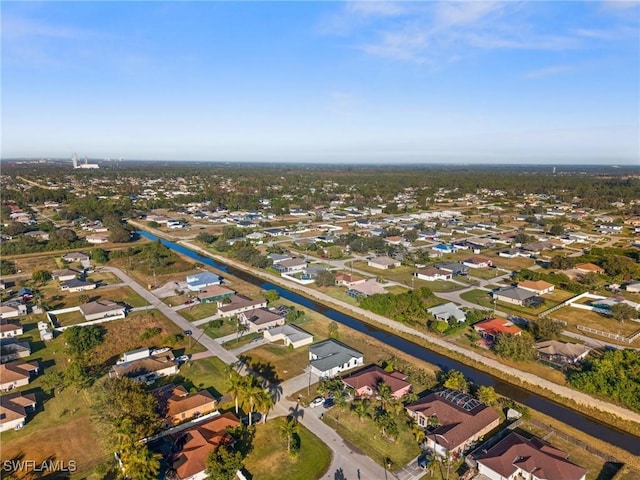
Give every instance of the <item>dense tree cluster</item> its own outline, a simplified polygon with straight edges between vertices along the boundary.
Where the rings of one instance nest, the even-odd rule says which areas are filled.
[[[607,351],[599,358],[590,357],[582,365],[580,370],[570,374],[569,381],[572,386],[582,391],[604,397],[621,403],[627,407],[640,412],[640,352],[632,349],[618,349]]]
[[[101,327],[94,325],[89,325],[85,326],[76,326],[66,329],[63,334],[67,348],[70,354],[77,356],[81,355],[91,350],[102,343],[104,336],[104,331]]]
[[[391,318],[398,321],[404,322],[425,321],[429,316],[425,300],[432,298],[433,294],[427,287],[422,287],[417,289],[397,294],[376,294],[360,299],[360,305],[361,307],[383,316]]]
[[[534,347],[534,338],[526,332],[522,332],[520,335],[504,334],[499,334],[493,346],[493,351],[498,355],[505,358],[517,361],[529,361],[535,359],[536,355],[536,351]]]

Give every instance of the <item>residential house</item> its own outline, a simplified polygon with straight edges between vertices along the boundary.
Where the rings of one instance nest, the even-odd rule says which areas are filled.
[[[458,323],[466,322],[466,315],[458,306],[453,303],[449,302],[444,304],[438,305],[427,309],[427,312],[434,316],[435,320],[449,322],[453,320]]]
[[[520,478],[534,480],[586,480],[587,470],[569,461],[567,454],[536,437],[528,439],[512,431],[499,442],[477,458],[479,473],[490,480],[499,480]]]
[[[253,300],[245,296],[236,294],[224,300],[218,301],[218,311],[221,317],[232,317],[241,313],[250,311],[259,308],[265,308],[268,302],[264,299]]]
[[[83,263],[81,262],[89,261],[89,256],[83,253],[79,252],[72,252],[65,254],[62,256],[62,260],[63,260],[70,263],[74,262],[78,262]]]
[[[631,281],[625,286],[625,290],[628,292],[633,293],[640,293],[640,281]]]
[[[542,360],[562,366],[574,364],[584,359],[592,349],[584,345],[579,344],[562,342],[554,340],[544,340],[536,343],[535,347],[538,353],[538,357]]]
[[[436,268],[438,268],[442,270],[449,271],[455,276],[460,275],[468,275],[468,267],[462,263],[454,262],[450,262],[446,263],[435,264]]]
[[[431,393],[406,407],[409,416],[415,420],[418,425],[426,430],[425,440],[428,448],[435,452],[438,456],[444,457],[449,453],[456,456],[461,454],[472,447],[500,424],[500,417],[495,410],[462,392],[450,389],[446,389],[438,392]]]
[[[431,248],[440,255],[452,253],[455,251],[452,245],[440,244],[436,245]]]
[[[522,306],[530,306],[544,301],[538,297],[536,293],[530,290],[514,286],[508,286],[491,292],[494,299],[502,302]]]
[[[11,430],[17,430],[21,428],[25,425],[26,419],[29,413],[35,411],[36,405],[36,398],[34,393],[28,394],[24,394],[19,392],[15,392],[0,397],[0,432]]]
[[[393,398],[398,400],[411,390],[411,384],[406,380],[407,376],[399,371],[388,372],[377,365],[372,365],[357,372],[352,373],[342,378],[345,385],[354,389],[356,397],[370,397],[376,395],[380,384],[385,383],[389,386]]]
[[[259,308],[246,312],[238,313],[238,322],[248,327],[251,332],[260,331],[282,325],[285,323],[285,317],[264,308]]]
[[[223,301],[228,298],[230,298],[235,295],[234,291],[226,287],[219,285],[213,285],[203,289],[198,293],[198,297],[201,303],[210,303]]]
[[[385,289],[374,279],[370,279],[366,281],[352,286],[347,291],[347,295],[348,295],[354,298],[360,298],[370,296],[376,294],[383,294],[387,293]]]
[[[91,321],[106,318],[114,319],[121,318],[125,318],[126,312],[126,308],[118,303],[107,300],[99,300],[80,305],[79,308],[86,321]]]
[[[273,265],[277,264],[283,261],[292,259],[294,257],[290,257],[292,256],[284,254],[272,253],[267,255],[267,258],[271,261]]]
[[[428,267],[416,271],[414,274],[415,277],[422,280],[428,281],[447,280],[451,280],[453,274],[449,271],[443,270],[433,267]]]
[[[461,263],[470,268],[487,268],[492,266],[493,264],[491,260],[485,257],[479,256],[473,256],[466,259]]]
[[[17,360],[9,363],[0,364],[0,391],[5,391],[24,386],[29,384],[32,378],[38,374],[39,368],[37,362],[32,362],[28,363],[21,360]]]
[[[311,372],[322,378],[331,378],[343,371],[349,370],[358,366],[363,365],[363,354],[334,339],[330,339],[314,344],[309,347],[309,363],[311,368]]]
[[[345,273],[337,273],[335,276],[335,285],[340,286],[353,287],[354,285],[358,285],[366,282],[366,278],[357,275]]]
[[[93,244],[101,244],[108,243],[109,241],[109,235],[102,233],[94,233],[96,234],[91,234],[85,237],[85,239],[88,243]]]
[[[81,272],[71,269],[64,268],[66,269],[61,269],[52,271],[51,275],[53,280],[61,281],[66,281],[74,279],[81,275]]]
[[[550,293],[556,289],[554,285],[545,281],[540,280],[536,281],[526,280],[518,283],[518,287],[535,293],[539,295]]]
[[[24,236],[30,238],[40,240],[45,240],[43,241],[49,240],[50,235],[49,232],[42,231],[38,230],[34,231],[31,231],[24,233]]]
[[[8,320],[3,316],[0,320],[0,339],[12,338],[23,334],[23,327],[20,322]]]
[[[263,331],[264,338],[270,342],[274,342],[283,340],[285,346],[290,346],[295,349],[313,343],[313,335],[312,335],[298,327],[290,324],[284,324],[286,325],[277,326]]]
[[[593,272],[601,274],[605,273],[604,269],[592,263],[580,263],[575,266],[575,270],[580,273],[584,274]]]
[[[473,325],[474,329],[484,338],[494,342],[498,335],[503,334],[520,335],[522,331],[510,321],[499,317],[487,319]]]
[[[222,281],[221,277],[213,273],[208,271],[203,272],[198,274],[190,275],[186,277],[187,286],[189,290],[197,292],[206,287],[216,285],[220,285]]]
[[[203,480],[207,478],[206,469],[206,462],[209,455],[212,451],[216,451],[222,445],[232,446],[234,442],[233,438],[226,430],[240,426],[240,421],[233,413],[227,412],[178,433],[173,436],[175,454],[171,458],[171,467],[170,476],[179,480]]]
[[[307,266],[307,261],[303,258],[289,258],[273,264],[273,268],[281,274],[286,273],[294,273],[303,271]]]
[[[0,339],[0,363],[4,363],[22,358],[28,357],[31,353],[31,348],[28,341],[19,341],[14,338]]]
[[[164,418],[165,426],[170,427],[215,411],[217,408],[217,400],[206,390],[202,390],[194,393],[190,393],[182,386],[177,386],[173,384],[169,384],[149,392],[157,399],[159,408],[160,415]]]
[[[387,256],[379,256],[372,259],[368,261],[368,266],[375,268],[386,270],[386,269],[398,267],[401,265],[401,262]]]
[[[92,290],[96,288],[97,284],[93,282],[86,281],[75,278],[68,280],[60,282],[60,288],[62,291],[66,291],[70,293],[74,293],[84,291]]]
[[[131,378],[135,381],[149,384],[155,382],[156,379],[178,373],[178,364],[174,359],[174,355],[170,350],[166,351],[161,351],[157,353],[149,352],[149,356],[131,361],[116,364],[109,370],[109,377],[114,378],[127,377]]]

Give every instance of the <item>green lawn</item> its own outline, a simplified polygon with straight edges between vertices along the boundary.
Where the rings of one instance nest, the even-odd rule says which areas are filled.
[[[179,314],[189,321],[195,321],[203,319],[211,316],[217,314],[217,305],[214,301],[213,303],[203,303],[195,304],[189,307],[179,310]]]
[[[223,348],[230,350],[240,347],[249,343],[255,339],[264,337],[262,333],[254,332],[250,333],[246,333],[239,338],[230,340],[222,344]]]
[[[286,420],[280,417],[263,424],[257,425],[255,437],[253,443],[253,449],[246,458],[245,468],[255,480],[280,480],[285,478],[289,480],[313,480],[321,478],[327,470],[331,462],[331,451],[321,440],[299,423],[298,428],[299,450],[295,456],[288,454],[286,440],[281,438],[280,429]]]
[[[258,363],[271,366],[280,380],[287,380],[303,373],[308,363],[308,347],[306,346],[295,349],[291,349],[280,342],[277,344],[267,344],[254,349],[246,353],[249,364]]]
[[[504,273],[496,268],[468,268],[468,275],[470,276],[487,280],[492,279],[499,276],[504,275]]]
[[[183,378],[189,382],[195,387],[199,389],[210,388],[214,389],[220,396],[227,392],[228,388],[226,384],[225,370],[226,364],[217,357],[209,357],[202,359],[188,362],[181,366],[179,373]]]
[[[405,415],[398,416],[396,420],[400,433],[394,443],[390,441],[381,435],[380,430],[369,417],[360,419],[345,408],[334,407],[324,414],[324,421],[333,428],[347,441],[380,464],[384,458],[390,458],[392,462],[391,470],[395,471],[400,469],[419,454],[421,450],[418,445],[405,420]]]
[[[236,332],[237,330],[237,324],[233,319],[224,318],[223,321],[224,322],[222,326],[218,328],[214,328],[211,323],[211,321],[204,325],[204,330],[207,336],[211,338],[218,338],[223,337]],[[202,328],[202,324],[200,327]]]

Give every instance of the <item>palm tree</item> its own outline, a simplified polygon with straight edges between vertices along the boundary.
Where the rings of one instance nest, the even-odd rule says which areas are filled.
[[[388,384],[384,382],[380,382],[377,387],[377,395],[380,402],[380,405],[383,410],[387,411],[388,405],[393,401],[392,391]]]
[[[238,414],[239,408],[239,404],[238,399],[241,394],[243,389],[243,385],[245,382],[245,378],[241,376],[235,368],[235,364],[231,364],[227,366],[227,383],[230,388],[229,392],[234,400],[235,402],[235,408],[236,414]]]
[[[291,452],[291,441],[293,438],[294,434],[298,431],[298,427],[296,421],[292,418],[288,418],[286,422],[280,428],[280,433],[282,438],[286,438],[287,442],[287,452]]]
[[[250,376],[245,377],[245,381],[243,391],[245,397],[249,403],[249,425],[252,426],[252,414],[254,411],[256,404],[256,400],[260,393],[264,391],[259,382],[257,377],[253,374],[248,375]]]
[[[424,429],[418,424],[412,421],[411,430],[414,435],[415,439],[418,444],[421,444],[426,436],[426,433]]]
[[[262,389],[256,396],[255,401],[257,410],[263,414],[263,423],[266,423],[266,419],[267,415],[271,408],[275,407],[275,401],[273,397],[268,390]]]
[[[368,414],[370,404],[370,400],[366,398],[362,398],[364,399],[360,399],[353,401],[352,406],[353,410],[361,421],[362,421],[364,417]]]

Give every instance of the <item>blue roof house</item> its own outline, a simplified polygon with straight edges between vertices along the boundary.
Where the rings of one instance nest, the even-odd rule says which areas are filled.
[[[194,291],[199,291],[204,288],[215,285],[220,285],[222,281],[221,277],[217,275],[207,271],[201,273],[187,276],[186,280],[189,290]]]

